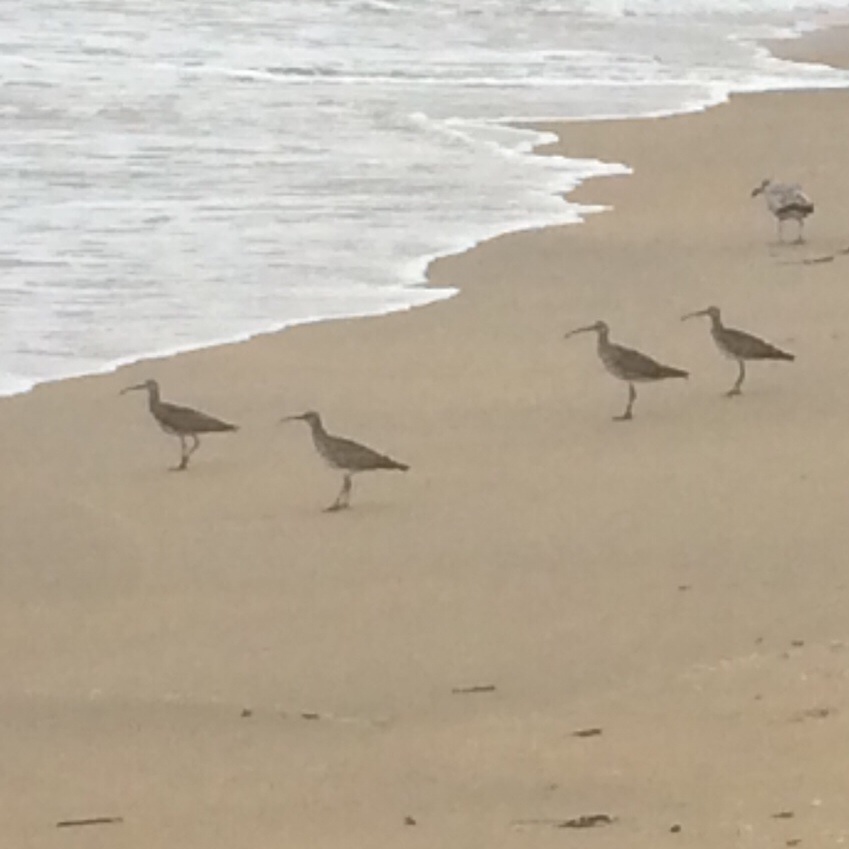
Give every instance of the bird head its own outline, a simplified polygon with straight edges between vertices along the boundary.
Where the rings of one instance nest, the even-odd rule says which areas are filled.
[[[720,311],[718,307],[714,306],[709,306],[707,308],[686,314],[687,315],[682,316],[682,321],[693,317],[702,316],[708,316],[714,321],[720,321]]]
[[[157,381],[149,379],[142,383],[124,388],[120,394],[124,394],[130,391],[143,390],[147,390],[150,394],[154,394],[158,393],[159,389]]]
[[[591,325],[580,327],[566,333],[564,338],[569,338],[577,334],[585,332],[596,332],[600,335],[606,335],[609,330],[608,325],[603,321],[599,320]]]
[[[321,426],[321,420],[319,414],[313,411],[308,411],[301,414],[287,416],[280,420],[282,422],[286,422],[298,420],[306,421],[311,427]]]
[[[761,184],[753,189],[750,196],[754,197],[764,192],[772,182],[770,178],[765,178],[767,179],[762,180]]]

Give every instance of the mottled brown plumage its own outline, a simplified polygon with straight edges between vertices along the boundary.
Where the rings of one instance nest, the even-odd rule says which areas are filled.
[[[319,414],[313,411],[309,411],[302,414],[289,416],[282,421],[304,420],[310,427],[313,441],[318,454],[332,467],[344,473],[342,487],[335,501],[326,509],[331,512],[349,507],[353,475],[367,471],[384,470],[408,470],[409,466],[398,462],[363,445],[348,439],[328,434],[324,428]]]
[[[225,432],[238,430],[236,426],[213,417],[194,409],[161,401],[158,383],[154,380],[148,380],[143,383],[125,388],[122,393],[138,390],[148,391],[149,410],[163,431],[180,439],[181,449],[181,462],[173,470],[185,470],[188,466],[189,460],[200,444],[199,435],[214,432]],[[192,440],[192,445],[188,447],[186,441],[187,436]]]
[[[731,397],[741,394],[741,389],[745,376],[745,362],[756,360],[776,360],[793,361],[795,357],[766,341],[746,332],[723,326],[720,309],[714,305],[708,308],[690,313],[682,317],[682,321],[697,316],[708,316],[711,320],[711,334],[719,350],[727,357],[738,362],[738,376],[734,385],[726,394]]]
[[[606,369],[617,378],[627,382],[629,386],[628,404],[623,414],[614,418],[618,420],[631,420],[632,410],[636,397],[635,382],[651,382],[671,378],[688,378],[688,372],[661,364],[641,352],[610,342],[608,325],[602,321],[597,321],[592,325],[576,329],[565,334],[565,339],[582,332],[596,332],[598,337],[597,348],[598,354]]]

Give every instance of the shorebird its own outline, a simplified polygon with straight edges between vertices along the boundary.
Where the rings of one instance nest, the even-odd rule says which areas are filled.
[[[287,416],[281,421],[303,420],[309,425],[316,450],[328,465],[343,472],[343,484],[334,502],[325,511],[332,512],[349,507],[353,474],[377,470],[408,470],[409,466],[394,460],[352,440],[331,435],[327,433],[317,412],[308,411],[298,415]]]
[[[159,384],[154,380],[147,380],[143,383],[125,388],[121,393],[138,390],[146,390],[148,394],[149,410],[163,431],[180,439],[181,449],[181,463],[171,469],[176,471],[185,470],[192,455],[200,445],[199,434],[232,431],[238,430],[236,426],[220,420],[194,409],[165,402],[160,399]],[[192,442],[191,447],[187,446],[187,436]]]
[[[798,225],[798,232],[796,243],[802,243],[804,220],[808,215],[814,212],[814,205],[811,200],[802,190],[799,184],[776,183],[769,179],[764,179],[761,184],[752,190],[752,197],[763,194],[770,212],[776,217],[778,224],[778,236],[779,242],[783,242],[783,222],[789,219],[797,220]]]
[[[617,420],[631,420],[632,410],[636,397],[635,382],[651,382],[669,378],[688,378],[688,372],[677,368],[666,366],[639,352],[610,342],[608,325],[602,321],[598,321],[591,325],[573,330],[565,334],[565,339],[579,333],[594,331],[598,336],[597,348],[599,356],[606,369],[617,378],[628,383],[629,391],[627,407],[622,415],[613,417]]]
[[[739,371],[737,379],[733,386],[725,395],[731,397],[742,394],[741,387],[746,376],[745,365],[746,360],[777,360],[794,361],[794,355],[786,352],[759,338],[743,331],[725,327],[722,322],[720,309],[714,305],[708,308],[690,313],[682,317],[682,321],[697,316],[708,316],[711,320],[711,334],[717,346],[724,355],[738,363]]]

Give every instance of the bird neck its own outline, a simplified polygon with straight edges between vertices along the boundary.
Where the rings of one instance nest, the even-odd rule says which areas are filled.
[[[603,350],[609,346],[609,331],[607,327],[597,329],[597,345],[599,350]]]
[[[326,436],[326,434],[321,421],[318,417],[314,419],[308,419],[307,422],[311,429],[312,434],[314,438]]]
[[[718,332],[724,329],[720,316],[710,314],[709,316],[711,323],[711,327],[713,332]]]
[[[151,410],[157,407],[160,403],[160,395],[158,386],[155,385],[147,387],[149,399],[149,407]]]

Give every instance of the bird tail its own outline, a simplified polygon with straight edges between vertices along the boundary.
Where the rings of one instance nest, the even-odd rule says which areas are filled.
[[[687,371],[672,367],[664,366],[662,376],[670,378],[688,378],[689,374]]]
[[[406,471],[410,469],[409,465],[387,458],[387,464],[386,468],[391,470],[395,470]]]
[[[796,356],[780,349],[768,343],[764,343],[764,347],[754,356],[749,357],[752,359],[773,360],[794,361]]]

